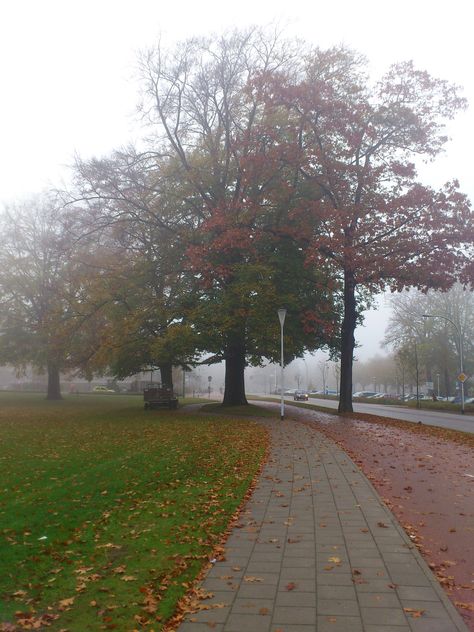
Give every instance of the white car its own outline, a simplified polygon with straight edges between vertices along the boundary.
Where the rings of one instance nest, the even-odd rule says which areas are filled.
[[[353,398],[369,398],[374,396],[378,394],[377,393],[373,391],[361,391],[353,394]]]

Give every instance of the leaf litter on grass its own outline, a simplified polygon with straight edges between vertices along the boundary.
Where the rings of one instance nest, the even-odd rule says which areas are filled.
[[[60,415],[56,406],[49,418],[47,412],[23,409],[20,417],[4,411],[0,416],[3,441],[0,469],[4,491],[0,505],[0,556],[7,571],[0,579],[0,620],[3,626],[15,625],[17,629],[34,629],[35,625],[47,625],[52,629],[84,630],[98,627],[122,629],[153,622],[154,629],[159,630],[199,571],[212,555],[231,517],[239,506],[264,456],[267,440],[264,429],[251,422],[163,413],[147,416],[135,407],[111,411],[75,410]]]

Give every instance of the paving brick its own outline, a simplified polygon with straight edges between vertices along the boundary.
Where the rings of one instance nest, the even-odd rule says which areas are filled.
[[[316,583],[315,579],[281,579],[278,586],[278,591],[288,591],[288,586],[291,585],[291,591],[295,591],[308,592],[316,593]]]
[[[282,607],[276,606],[273,613],[273,622],[277,624],[279,623],[284,624],[293,624],[316,625],[316,607]]]
[[[280,578],[284,581],[286,580],[293,581],[301,579],[314,579],[316,576],[316,567],[306,567],[298,566],[296,567],[282,567]]]
[[[270,616],[239,614],[231,614],[228,619],[223,632],[267,632],[270,628],[271,620]]]
[[[439,596],[433,588],[429,586],[418,587],[410,586],[398,586],[396,590],[401,600],[409,600],[432,601],[439,602]]]
[[[411,632],[409,625],[403,626],[386,625],[382,625],[376,624],[378,625],[365,625],[365,632]]]
[[[223,632],[224,628],[223,624],[219,624],[213,625],[211,629],[207,623],[201,623],[186,621],[179,627],[179,632],[208,632],[212,629],[215,632]]]
[[[315,628],[314,625],[307,625],[289,624],[285,624],[283,631],[280,624],[271,626],[270,632],[315,632]]]
[[[317,589],[318,597],[325,599],[355,600],[357,599],[356,591],[353,586],[318,586]]]
[[[407,625],[407,618],[404,612],[399,608],[369,608],[361,607],[362,620],[367,624],[378,625],[388,624],[395,625]]]
[[[275,605],[278,607],[316,607],[316,595],[314,591],[305,592],[294,590],[289,591],[279,591],[276,596]]]
[[[270,598],[256,598],[252,596],[246,597],[237,596],[232,605],[232,613],[253,614],[261,615],[264,611],[268,613],[272,611],[274,606],[274,601]]]
[[[236,597],[241,598],[246,598],[265,599],[269,598],[274,599],[278,589],[277,585],[262,585],[249,584],[245,585],[241,585],[237,592]]]
[[[466,630],[466,627],[460,628],[453,622],[449,620],[426,619],[420,618],[418,619],[411,619],[409,622],[411,632],[460,632],[460,630]]]
[[[362,622],[359,617],[331,616],[317,616],[317,632],[363,632]]]
[[[354,600],[332,599],[327,599],[318,597],[317,602],[317,606],[318,614],[327,615],[336,615],[359,616],[359,607],[358,602]]]
[[[393,591],[389,592],[373,592],[359,593],[358,598],[361,607],[369,607],[376,608],[380,607],[389,608],[400,608],[401,606],[399,598]]]

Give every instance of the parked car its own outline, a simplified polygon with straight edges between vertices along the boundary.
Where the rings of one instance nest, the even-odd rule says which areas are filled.
[[[114,393],[116,392],[112,389],[107,388],[109,387],[103,386],[97,386],[93,387],[93,392],[100,393]]]
[[[304,391],[298,390],[297,389],[294,393],[294,397],[293,395],[295,401],[308,401],[308,393]]]
[[[379,394],[378,393],[371,391],[361,391],[353,394],[353,398],[369,398]]]
[[[459,404],[461,403],[461,399],[460,395],[458,395],[451,399],[450,397],[450,401],[452,401],[452,403]],[[467,404],[473,403],[474,399],[473,397],[464,396],[464,403]]]
[[[382,399],[387,397],[387,394],[385,393],[378,393],[376,394],[368,397],[371,399]]]

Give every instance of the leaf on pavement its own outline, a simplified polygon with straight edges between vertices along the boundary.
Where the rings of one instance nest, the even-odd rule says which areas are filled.
[[[412,618],[419,618],[424,614],[425,610],[421,609],[408,608],[404,608],[404,611],[409,614],[410,614]]]

